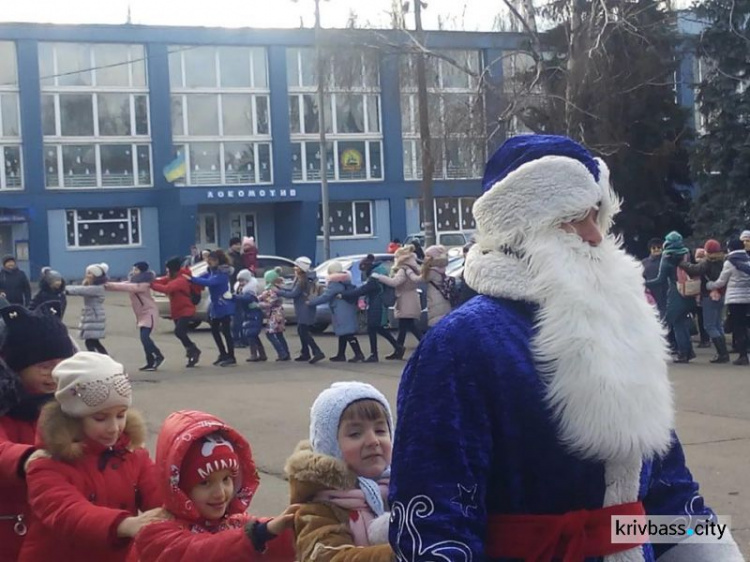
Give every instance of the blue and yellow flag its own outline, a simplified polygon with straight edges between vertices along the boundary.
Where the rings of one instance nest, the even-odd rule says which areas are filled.
[[[163,174],[167,181],[173,182],[186,176],[186,163],[184,154],[180,153],[174,160],[164,167]]]

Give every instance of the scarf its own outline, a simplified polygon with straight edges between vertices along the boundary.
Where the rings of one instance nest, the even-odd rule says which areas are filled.
[[[134,284],[145,283],[149,283],[149,284],[153,282],[155,278],[155,273],[152,271],[147,271],[143,272],[139,272],[138,274],[131,274],[129,277],[129,281]]]
[[[370,546],[369,526],[377,517],[385,513],[385,499],[388,493],[389,477],[389,471],[386,471],[385,476],[376,482],[370,479],[359,477],[359,488],[350,490],[325,490],[317,493],[313,499],[314,502],[324,502],[331,503],[350,512],[349,522],[350,530],[353,536],[355,546]]]

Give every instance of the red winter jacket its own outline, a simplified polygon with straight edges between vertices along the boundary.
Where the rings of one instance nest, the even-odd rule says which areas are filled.
[[[22,476],[22,467],[25,461],[34,450],[34,445],[36,429],[36,421],[23,421],[14,419],[4,415],[0,419],[0,562],[16,561],[24,538],[15,531],[23,529],[15,526],[19,521],[28,527],[29,511],[26,482]]]
[[[80,438],[80,421],[66,416],[56,401],[44,406],[39,422],[40,443],[53,457],[34,461],[29,467],[27,479],[32,519],[32,525],[21,550],[19,562],[79,562],[85,560],[114,562],[126,560],[132,540],[117,538],[117,527],[125,518],[162,505],[161,496],[157,486],[155,468],[143,444],[146,432],[145,423],[137,412],[129,409],[125,430],[115,447],[105,448],[94,442]]]
[[[239,433],[214,416],[199,411],[180,411],[170,415],[165,421],[158,438],[156,456],[159,483],[167,508],[175,518],[171,521],[151,524],[143,528],[136,536],[130,560],[144,562],[238,562],[258,560],[268,560],[276,562],[293,562],[295,558],[292,529],[269,541],[265,553],[261,555],[255,549],[244,531],[245,524],[254,518],[245,513],[260,482],[249,444]],[[235,498],[229,505],[224,519],[220,521],[207,521],[202,518],[190,499],[179,487],[180,471],[184,457],[193,442],[217,431],[222,431],[233,446],[239,458],[240,470]]]
[[[191,287],[190,283],[182,274],[192,275],[189,268],[181,268],[175,278],[162,277],[157,279],[151,284],[151,288],[155,291],[168,295],[170,303],[170,315],[173,321],[182,318],[195,316],[196,309],[191,298]]]

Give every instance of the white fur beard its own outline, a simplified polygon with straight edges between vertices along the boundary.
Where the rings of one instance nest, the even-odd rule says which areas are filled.
[[[521,251],[528,257],[529,300],[541,304],[536,324],[538,331],[532,343],[532,350],[542,378],[546,383],[546,401],[554,415],[561,441],[570,452],[587,459],[614,462],[630,462],[634,459],[666,453],[670,444],[674,418],[672,390],[667,371],[667,351],[663,328],[658,320],[656,311],[646,301],[640,263],[626,254],[612,237],[608,237],[595,249],[576,236],[557,230],[526,240]]]

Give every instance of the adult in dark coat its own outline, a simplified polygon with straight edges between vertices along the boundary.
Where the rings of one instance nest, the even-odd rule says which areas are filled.
[[[648,243],[650,255],[641,262],[643,266],[643,274],[644,280],[648,280],[656,278],[659,273],[659,269],[662,257],[662,249],[663,241],[658,238],[652,238]],[[655,286],[649,289],[656,303],[661,318],[663,321],[666,313],[666,286]]]
[[[23,306],[27,306],[31,300],[31,287],[28,279],[25,273],[18,268],[15,257],[8,255],[3,258],[2,269],[0,269],[0,296],[4,296],[9,303]]]
[[[375,262],[374,256],[370,254],[360,262],[360,269],[366,279],[365,283],[359,287],[343,292],[340,297],[355,303],[363,295],[367,300],[367,329],[371,353],[365,362],[372,363],[379,361],[378,353],[377,336],[379,335],[386,339],[394,348],[393,354],[403,353],[402,347],[385,327],[388,323],[387,310],[383,302],[383,285],[373,277],[371,277],[371,273],[377,273],[388,276],[388,269],[380,262]]]
[[[237,274],[243,269],[245,269],[242,252],[242,240],[238,237],[232,237],[229,242],[229,249],[226,254],[233,269],[233,271],[230,276],[230,287],[234,287],[237,280]]]

